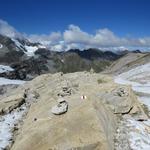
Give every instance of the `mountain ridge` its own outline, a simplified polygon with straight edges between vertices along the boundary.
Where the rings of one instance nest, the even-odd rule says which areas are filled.
[[[86,50],[72,49],[68,51],[64,51],[58,52],[50,50],[46,48],[39,43],[32,43],[30,42],[26,39],[12,39],[8,37],[1,35],[0,36],[0,42],[2,45],[0,49],[0,63],[11,67],[15,70],[14,71],[0,74],[1,77],[6,77],[12,79],[22,79],[29,80],[33,78],[38,75],[45,73],[49,73],[64,72],[64,73],[80,71],[90,71],[91,68],[93,68],[95,72],[99,72],[103,70],[108,66],[109,66],[111,62],[117,59],[122,56],[115,53],[107,51],[102,51],[98,49],[91,48]]]

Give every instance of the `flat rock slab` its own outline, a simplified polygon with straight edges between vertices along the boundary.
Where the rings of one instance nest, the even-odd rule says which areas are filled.
[[[0,115],[4,113],[8,113],[19,106],[24,102],[25,98],[24,97],[24,93],[19,93],[21,94],[12,95],[1,99],[0,102]]]

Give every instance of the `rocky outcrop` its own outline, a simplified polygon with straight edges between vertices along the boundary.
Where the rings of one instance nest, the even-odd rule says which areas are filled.
[[[118,87],[111,91],[106,93],[107,92],[101,92],[97,95],[102,99],[102,102],[108,105],[115,115],[116,114],[123,114],[121,115],[129,114],[133,115],[137,120],[141,120],[139,119],[146,120],[148,118],[146,114],[144,112],[140,104],[140,103],[137,102],[137,98],[133,92],[130,86],[125,86],[121,85],[123,86]]]
[[[118,122],[123,115],[128,114],[140,116],[141,114],[145,115],[135,96],[130,87],[123,86],[121,87],[113,83],[112,78],[108,76],[94,73],[83,72],[79,72],[75,73],[66,74],[58,73],[53,75],[49,74],[42,75],[25,84],[18,88],[10,94],[10,98],[12,94],[18,95],[21,91],[24,91],[25,99],[26,102],[30,102],[30,108],[25,118],[22,126],[19,130],[14,143],[11,150],[39,150],[44,149],[69,150],[73,149],[100,150],[114,150],[114,137],[116,130],[118,126]],[[66,112],[59,115],[55,115],[51,110],[56,104],[60,104],[64,103],[64,102],[68,104],[68,108]],[[99,82],[100,80],[106,82]],[[59,99],[60,96],[64,98]]]
[[[11,96],[4,98],[0,101],[0,115],[4,114],[9,113],[14,109],[22,105],[23,104],[25,99],[24,98],[24,93],[20,93],[20,94],[11,95]]]

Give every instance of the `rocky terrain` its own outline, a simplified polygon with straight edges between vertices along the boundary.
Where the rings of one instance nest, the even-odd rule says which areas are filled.
[[[145,150],[150,149],[150,124],[149,81],[150,68],[149,61],[150,54],[148,52],[132,51],[133,52],[125,51],[115,53],[108,51],[101,51],[97,49],[89,49],[82,51],[75,49],[63,52],[55,52],[44,47],[39,43],[32,43],[25,39],[12,39],[8,37],[0,35],[0,129],[0,150],[59,150],[85,149],[86,150]]]
[[[0,105],[0,112],[1,116],[0,123],[1,128],[0,137],[0,149],[23,150],[46,150],[50,149],[63,150],[79,149],[92,150],[111,150],[115,149],[119,150],[126,149],[134,149],[132,146],[133,143],[129,141],[128,131],[124,124],[128,123],[123,119],[128,117],[128,121],[131,122],[131,127],[133,126],[131,121],[141,123],[148,119],[148,115],[140,101],[137,98],[130,86],[116,84],[111,76],[92,72],[80,72],[65,74],[61,73],[53,74],[47,74],[37,77],[31,81],[29,81],[15,89],[9,91],[1,96]],[[67,108],[63,106],[64,101],[67,105]],[[136,129],[137,133],[141,130]],[[148,126],[146,130],[150,130]],[[53,110],[54,107],[58,109]]]

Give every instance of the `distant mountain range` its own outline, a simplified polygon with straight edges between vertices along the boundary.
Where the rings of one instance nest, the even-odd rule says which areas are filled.
[[[38,75],[45,73],[52,73],[61,72],[59,71],[66,73],[70,72],[83,71],[89,71],[92,67],[95,72],[100,72],[102,71],[110,65],[116,60],[130,52],[128,51],[123,51],[115,53],[111,51],[102,51],[98,49],[93,49],[93,48],[85,50],[74,49],[68,50],[70,51],[57,52],[48,49],[44,46],[39,43],[32,43],[28,40],[24,38],[12,38],[2,35],[0,35],[0,64],[9,66],[13,68],[13,71],[0,73],[1,78],[2,77],[7,77],[13,79],[18,79],[29,80],[33,78]],[[141,51],[135,51],[135,53],[139,53]]]

